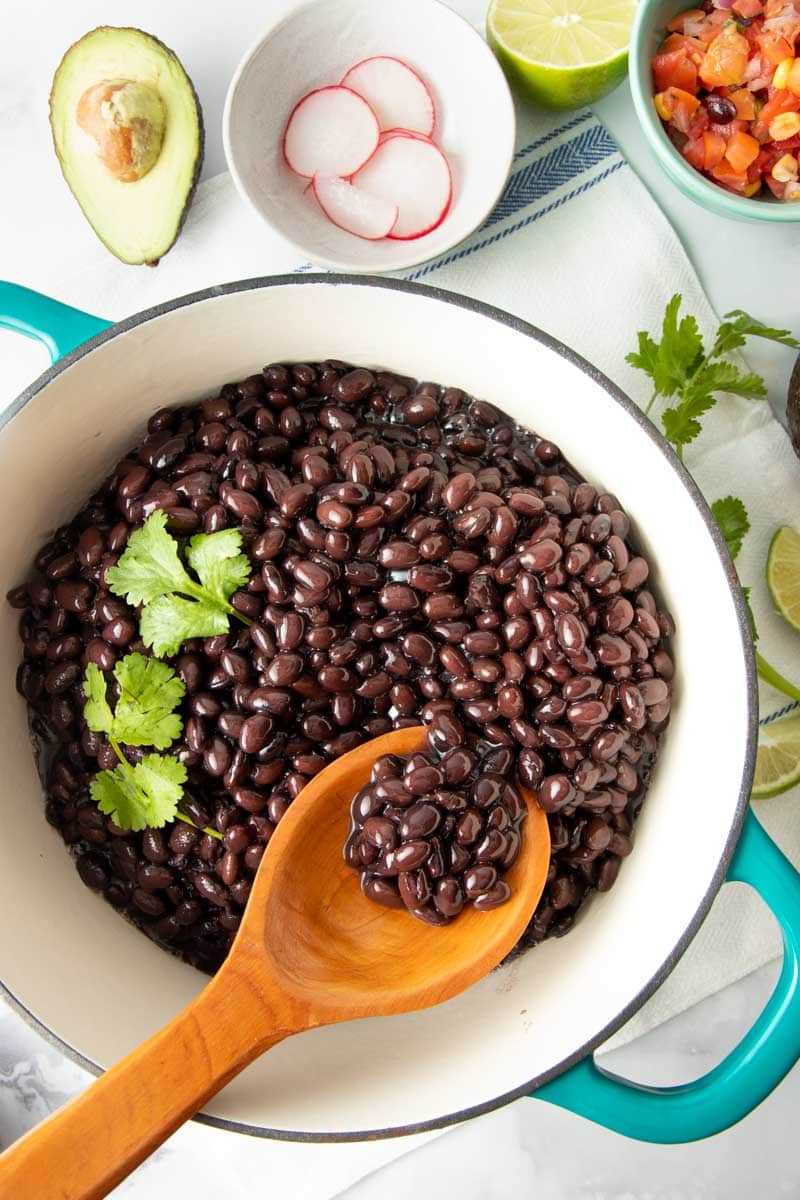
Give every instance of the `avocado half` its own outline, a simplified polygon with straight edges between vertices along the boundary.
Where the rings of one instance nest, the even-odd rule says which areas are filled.
[[[67,50],[54,76],[50,97],[50,120],[55,150],[66,182],[97,236],[115,256],[125,263],[155,265],[175,242],[185,219],[202,166],[204,146],[202,111],[192,83],[175,54],[155,37],[135,28],[100,27],[86,34]]]

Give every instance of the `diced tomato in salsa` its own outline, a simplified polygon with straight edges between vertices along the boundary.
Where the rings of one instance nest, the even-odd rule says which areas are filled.
[[[703,132],[704,161],[697,168],[711,170],[720,163],[725,155],[727,143],[721,135],[709,129]]]
[[[731,8],[691,8],[679,11],[669,23],[658,51],[652,61],[655,107],[674,145],[686,162],[723,188],[748,197],[755,196],[766,183],[768,195],[786,203],[800,199],[800,4],[800,0],[734,0]]]
[[[778,36],[776,37],[763,37],[760,41],[761,52],[765,59],[773,66],[777,67],[787,58],[794,57],[794,46],[784,37]]]
[[[710,88],[727,85],[738,85],[744,82],[746,70],[750,55],[750,47],[748,41],[738,31],[735,22],[730,21],[709,45],[700,68],[700,76],[703,83]]]
[[[746,19],[751,19],[763,13],[763,5],[760,0],[734,0],[732,8],[736,15]]]
[[[684,134],[688,135],[690,131],[690,125],[693,113],[699,109],[700,102],[695,96],[676,87],[669,87],[663,92],[658,94],[656,98],[657,109],[662,118],[670,121],[674,127]]]
[[[698,67],[705,52],[705,46],[696,39],[679,33],[673,33],[665,40],[660,49],[661,56],[681,50],[685,51],[687,57]]]
[[[752,92],[745,87],[738,88],[721,89],[736,106],[737,118],[746,122],[754,119],[756,115],[756,102]]]
[[[675,33],[685,33],[687,24],[691,27],[696,24],[702,23],[706,15],[705,11],[701,9],[691,9],[680,13],[667,26],[668,31]]]
[[[743,132],[738,132],[728,140],[725,156],[735,171],[747,171],[750,166],[757,158],[760,152],[760,143],[752,136]]]
[[[746,172],[736,171],[727,159],[723,158],[721,162],[711,170],[712,177],[725,187],[732,191],[742,192],[748,181]]]
[[[697,67],[688,57],[684,48],[658,56],[653,61],[652,66],[654,81],[657,92],[661,92],[670,87],[676,87],[693,94],[698,91],[698,80]]]

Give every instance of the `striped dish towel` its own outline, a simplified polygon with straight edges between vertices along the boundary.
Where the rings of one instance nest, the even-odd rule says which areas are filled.
[[[716,327],[716,318],[675,233],[593,113],[585,110],[569,117],[521,115],[513,171],[499,203],[483,227],[459,247],[403,276],[482,299],[531,321],[576,348],[642,405],[650,398],[645,379],[624,363],[639,328],[658,329],[668,299],[678,291],[708,337]],[[179,242],[154,272],[122,267],[98,244],[63,188],[47,195],[48,220],[38,223],[35,212],[16,227],[32,231],[7,248],[5,274],[107,318],[119,319],[160,301],[218,283],[265,274],[314,269],[265,227],[242,205],[225,173],[202,184]],[[763,566],[771,534],[780,523],[800,524],[796,461],[784,432],[767,406],[729,397],[706,418],[703,438],[687,452],[687,462],[710,501],[734,491],[746,501],[754,526],[738,562],[744,581],[751,586],[765,655],[791,677],[800,680],[800,642],[774,615],[763,585]],[[780,941],[761,905],[741,889],[724,889],[702,930],[674,974],[615,1041],[627,1041],[780,953]],[[800,862],[800,795],[788,794],[764,805],[758,814],[793,859]],[[16,377],[11,343],[4,373],[8,383],[6,402],[25,381]],[[766,720],[785,708],[779,695],[765,692],[761,703]]]

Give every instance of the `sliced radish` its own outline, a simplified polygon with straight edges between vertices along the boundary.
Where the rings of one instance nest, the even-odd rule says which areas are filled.
[[[387,236],[396,240],[408,240],[423,236],[438,227],[449,210],[452,196],[452,178],[447,160],[441,150],[430,140],[403,131],[386,135],[368,162],[356,174],[353,181],[357,188],[398,205],[399,211],[397,222]]]
[[[325,214],[335,225],[352,234],[370,240],[375,240],[387,237],[397,221],[399,211],[397,203],[368,193],[344,179],[317,175],[314,179],[313,188],[318,201]]]
[[[350,69],[343,78],[342,85],[351,88],[367,101],[377,116],[381,130],[401,128],[431,136],[435,122],[435,109],[432,97],[422,78],[404,62],[391,56],[377,56],[363,60]]]
[[[309,177],[317,175],[348,177],[368,161],[377,146],[380,132],[376,116],[367,102],[352,89],[341,86],[331,86],[312,91],[299,101],[290,115],[283,138],[283,153],[288,166],[299,175]]]

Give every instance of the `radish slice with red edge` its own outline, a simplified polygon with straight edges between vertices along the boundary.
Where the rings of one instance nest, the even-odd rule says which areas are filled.
[[[347,232],[369,240],[377,240],[387,237],[397,221],[399,211],[397,203],[369,193],[344,179],[317,175],[313,182],[314,193],[325,215],[336,225]]]
[[[290,115],[283,137],[283,153],[288,166],[298,174],[309,178],[318,175],[348,177],[366,163],[377,147],[380,133],[377,118],[368,103],[353,90],[342,86],[329,86],[310,92],[298,102]]]
[[[350,69],[342,80],[342,85],[351,88],[365,99],[376,114],[381,130],[403,129],[431,136],[435,123],[435,107],[430,91],[416,71],[403,61],[389,56],[376,56],[362,61]]]
[[[452,178],[447,160],[441,150],[430,140],[407,132],[394,132],[385,136],[370,159],[353,178],[353,183],[361,190],[397,204],[399,209],[398,220],[388,236],[394,240],[411,240],[431,232],[441,224],[449,209],[452,197]]]

